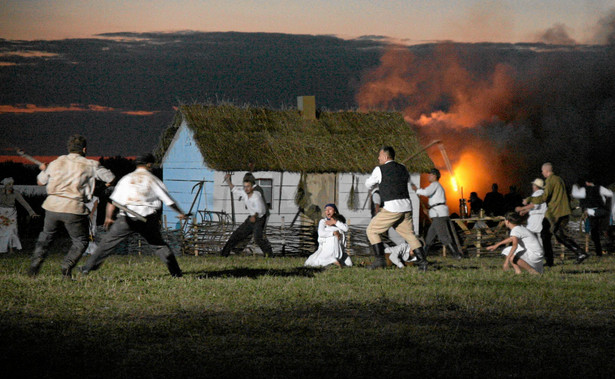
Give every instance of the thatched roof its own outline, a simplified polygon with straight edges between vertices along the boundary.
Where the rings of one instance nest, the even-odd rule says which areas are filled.
[[[184,119],[193,131],[199,148],[208,166],[219,171],[248,171],[252,162],[252,171],[282,171],[316,173],[321,172],[341,172],[370,173],[377,164],[377,151],[381,145],[392,145],[396,151],[398,161],[403,162],[421,149],[417,137],[409,124],[405,122],[401,114],[392,112],[321,112],[316,120],[305,120],[298,110],[274,110],[265,108],[239,107],[231,105],[184,105],[179,107],[172,124],[163,134],[157,155],[161,159],[169,146],[175,133]],[[405,164],[411,172],[427,172],[434,164],[424,151]]]

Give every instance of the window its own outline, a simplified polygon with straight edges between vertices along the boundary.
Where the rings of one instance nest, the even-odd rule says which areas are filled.
[[[273,180],[271,179],[256,179],[256,184],[262,188],[266,204],[269,209],[272,209],[272,200],[273,184]]]

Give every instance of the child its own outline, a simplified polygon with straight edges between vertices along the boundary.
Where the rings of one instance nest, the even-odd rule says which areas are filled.
[[[512,243],[512,246],[505,248],[502,253],[506,258],[503,267],[504,272],[512,266],[516,274],[520,274],[524,268],[531,274],[537,275],[543,273],[543,265],[544,251],[536,235],[522,225],[523,217],[515,212],[508,212],[505,216],[505,226],[511,230],[509,237],[494,245],[488,247],[487,250],[493,251],[501,245]]]

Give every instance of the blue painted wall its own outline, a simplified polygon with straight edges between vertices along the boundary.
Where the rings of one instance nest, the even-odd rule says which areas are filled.
[[[214,170],[209,169],[205,164],[199,149],[193,137],[193,133],[183,121],[162,161],[163,175],[163,180],[173,198],[184,212],[188,212],[194,200],[193,214],[198,209],[212,209],[214,202]],[[163,217],[166,216],[167,227],[172,229],[178,227],[177,213],[163,205]],[[199,187],[194,187],[201,181],[206,181],[199,192]]]

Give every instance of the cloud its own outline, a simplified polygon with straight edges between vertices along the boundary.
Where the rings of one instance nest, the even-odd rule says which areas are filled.
[[[124,111],[120,113],[133,116],[150,116],[155,114],[159,112],[160,111]]]
[[[137,116],[152,116],[160,111],[129,110],[130,111],[116,109],[116,108],[106,106],[91,104],[88,105],[72,104],[68,106],[42,106],[31,104],[21,104],[19,105],[0,105],[0,114],[31,113],[41,113],[64,112],[117,112],[128,115]]]
[[[41,51],[32,51],[24,50],[22,51],[18,51],[4,52],[0,53],[0,57],[13,57],[34,58],[47,58],[56,57],[60,54]]]

